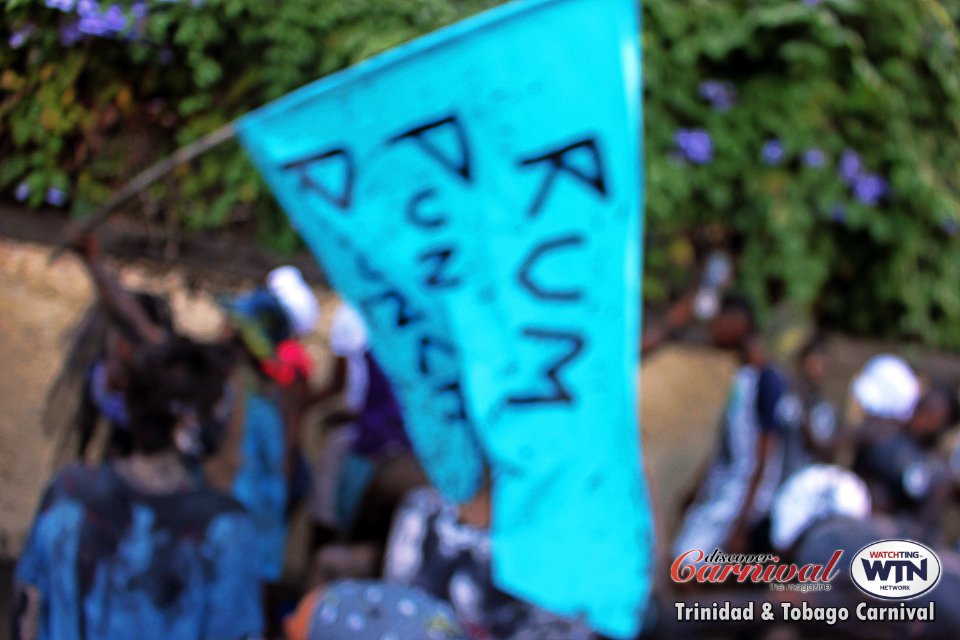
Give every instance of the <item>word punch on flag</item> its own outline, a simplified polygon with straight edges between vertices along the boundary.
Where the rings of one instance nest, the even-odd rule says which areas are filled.
[[[492,542],[494,581],[501,589],[564,616],[582,617],[601,634],[625,638],[635,635],[648,593],[653,545],[649,502],[640,464],[636,394],[642,233],[641,76],[637,6],[632,0],[517,0],[419,39],[301,89],[242,118],[237,124],[241,141],[336,288],[358,308],[370,324],[373,351],[396,388],[412,440],[434,485],[452,501],[468,500],[489,474],[493,495]]]

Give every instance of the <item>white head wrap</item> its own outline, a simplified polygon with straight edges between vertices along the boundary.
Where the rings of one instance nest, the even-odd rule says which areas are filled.
[[[269,273],[267,279],[267,286],[270,291],[280,302],[291,322],[291,328],[295,336],[302,336],[311,332],[318,322],[320,313],[319,303],[312,291],[304,280],[300,270],[293,266],[287,265],[276,268]]]
[[[912,415],[920,394],[920,383],[910,366],[900,357],[886,354],[876,356],[869,360],[852,384],[853,397],[866,413],[877,417],[907,421]]]

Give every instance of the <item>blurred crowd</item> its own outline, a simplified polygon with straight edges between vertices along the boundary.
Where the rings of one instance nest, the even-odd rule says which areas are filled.
[[[82,325],[67,365],[78,369],[79,409],[69,422],[76,435],[75,462],[61,469],[45,491],[16,572],[15,638],[250,638],[411,640],[506,639],[585,640],[598,637],[579,620],[561,617],[497,590],[491,571],[489,486],[468,503],[454,505],[432,490],[407,438],[400,406],[371,351],[363,318],[350,304],[340,303],[329,323],[330,370],[319,372],[301,340],[316,329],[321,307],[297,268],[286,266],[271,271],[259,287],[221,300],[225,321],[220,338],[201,342],[182,335],[163,298],[124,289],[103,262],[94,236],[77,233],[71,243],[96,286],[99,298]],[[908,537],[938,550],[945,574],[931,598],[943,602],[936,623],[780,629],[779,636],[960,638],[960,612],[950,611],[948,601],[960,593],[960,562],[942,519],[960,487],[960,448],[952,428],[960,419],[956,390],[918,371],[896,354],[872,357],[849,384],[849,405],[843,412],[828,399],[829,341],[813,334],[785,366],[770,356],[748,300],[725,292],[732,279],[729,259],[712,255],[697,292],[681,299],[642,335],[642,351],[649,354],[694,320],[702,321],[714,345],[739,358],[713,454],[691,494],[677,532],[661,532],[653,595],[645,614],[644,634],[651,636],[763,636],[755,627],[679,622],[672,613],[676,602],[797,600],[797,593],[760,590],[756,586],[673,584],[669,578],[673,560],[689,550],[776,554],[790,563],[822,563],[837,549],[852,554],[874,540]],[[802,594],[805,601],[843,607],[863,596],[841,574],[830,591]],[[309,560],[292,581],[284,567],[290,544],[302,544]],[[322,444],[314,454],[302,446],[307,430],[319,430]],[[291,524],[298,516],[310,522],[306,539],[290,536]],[[319,423],[312,409],[337,399],[343,403]]]
[[[63,421],[76,445],[46,489],[16,571],[15,638],[261,638],[318,639],[590,638],[584,623],[559,617],[496,590],[491,573],[489,486],[466,504],[452,505],[431,488],[406,436],[402,414],[389,382],[371,353],[363,317],[347,303],[339,303],[329,323],[330,370],[318,371],[302,339],[316,329],[321,309],[315,296],[296,267],[282,266],[269,272],[260,286],[219,300],[225,320],[219,338],[202,342],[180,334],[168,303],[160,296],[125,289],[101,258],[95,236],[77,232],[70,243],[95,285],[97,300],[79,327],[59,380],[76,380],[77,384],[56,384],[47,410],[71,406],[65,395],[78,394],[77,411]],[[319,430],[321,446],[314,452],[304,447],[308,430]],[[293,523],[306,519],[306,536],[291,536]],[[306,566],[290,568],[287,558],[306,555]]]
[[[830,342],[815,330],[781,363],[774,358],[747,299],[722,292],[729,282],[729,268],[719,268],[720,277],[710,277],[710,264],[697,294],[681,297],[666,314],[665,320],[646,334],[643,349],[648,353],[693,320],[704,320],[711,344],[734,353],[738,361],[712,454],[686,503],[679,530],[671,538],[670,550],[662,552],[657,572],[658,632],[665,636],[715,635],[738,637],[758,634],[750,622],[678,621],[673,609],[677,602],[788,603],[852,609],[866,597],[852,584],[847,566],[855,553],[870,543],[886,539],[910,539],[936,550],[945,571],[935,591],[910,603],[916,605],[932,601],[940,604],[935,622],[863,622],[854,618],[828,627],[813,621],[777,631],[775,637],[960,638],[960,617],[950,606],[960,595],[960,565],[956,525],[944,519],[960,494],[960,446],[956,427],[960,417],[957,388],[914,368],[901,356],[885,352],[871,357],[843,390],[829,388]],[[844,551],[844,563],[828,590],[806,592],[770,590],[769,585],[726,585],[668,584],[672,563],[692,550],[733,554],[768,554],[785,563],[825,565],[836,550]],[[846,405],[840,408],[828,399],[846,396]]]

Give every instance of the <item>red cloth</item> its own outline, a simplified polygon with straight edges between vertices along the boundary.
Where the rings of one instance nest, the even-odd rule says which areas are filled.
[[[263,361],[262,366],[264,373],[283,386],[288,386],[294,383],[298,378],[309,379],[312,374],[314,367],[312,359],[304,346],[296,340],[287,340],[276,346],[274,357]]]

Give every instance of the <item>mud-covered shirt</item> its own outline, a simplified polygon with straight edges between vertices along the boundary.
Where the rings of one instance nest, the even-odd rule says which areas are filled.
[[[69,467],[58,475],[45,493],[17,569],[17,582],[35,587],[40,593],[39,638],[62,640],[114,640],[122,637],[143,640],[231,640],[259,635],[263,625],[255,563],[255,536],[252,522],[240,504],[230,497],[200,485],[173,493],[160,495],[142,493],[123,480],[110,465],[95,467]]]
[[[422,590],[435,597],[450,602],[464,631],[475,640],[595,640],[595,636],[582,619],[564,618],[502,592],[494,584],[491,560],[491,539],[488,531],[470,526],[458,520],[455,505],[446,502],[432,489],[419,489],[410,493],[398,509],[386,550],[384,577],[386,581]]]

